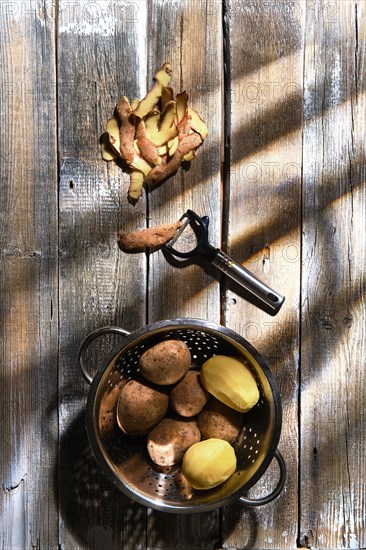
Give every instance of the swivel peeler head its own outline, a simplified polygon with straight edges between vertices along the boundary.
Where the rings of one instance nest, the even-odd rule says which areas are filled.
[[[183,223],[173,238],[163,246],[163,249],[173,256],[184,259],[190,259],[196,257],[203,257],[211,262],[219,250],[211,245],[208,240],[208,236],[209,218],[206,216],[201,217],[193,211],[188,209],[179,220],[184,222]],[[196,244],[188,250],[181,250],[175,246],[182,236],[185,231],[189,226],[192,230],[196,239]]]

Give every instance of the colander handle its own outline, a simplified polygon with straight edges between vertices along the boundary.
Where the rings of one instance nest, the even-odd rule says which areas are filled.
[[[95,330],[88,335],[83,341],[80,346],[78,353],[78,362],[84,377],[88,383],[92,383],[93,378],[90,374],[85,360],[85,354],[87,349],[92,342],[97,338],[105,334],[118,334],[124,337],[128,336],[130,333],[122,328],[111,326],[106,326]]]
[[[273,501],[281,492],[284,486],[286,478],[286,465],[283,456],[277,449],[274,454],[274,459],[275,457],[277,461],[280,469],[280,476],[277,485],[273,491],[269,495],[256,499],[252,499],[242,496],[239,499],[240,502],[248,506],[259,506],[267,504]]]

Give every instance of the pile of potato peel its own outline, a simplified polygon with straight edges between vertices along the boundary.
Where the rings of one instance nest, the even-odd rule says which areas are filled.
[[[141,196],[143,185],[153,185],[163,181],[177,172],[182,162],[193,160],[197,149],[208,135],[207,127],[197,112],[193,108],[188,106],[188,94],[184,91],[174,96],[170,83],[171,67],[169,63],[165,63],[154,76],[155,83],[143,99],[133,99],[130,103],[127,97],[122,96],[117,104],[115,116],[108,120],[106,131],[102,137],[102,158],[107,161],[120,160],[127,164],[130,172],[130,183],[128,191],[128,198],[135,203]]]

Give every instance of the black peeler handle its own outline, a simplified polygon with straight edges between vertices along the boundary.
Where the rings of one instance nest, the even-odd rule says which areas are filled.
[[[269,287],[241,265],[229,257],[228,255],[218,248],[214,248],[208,241],[208,231],[209,219],[207,216],[201,217],[191,210],[187,210],[182,219],[186,218],[184,227],[191,222],[195,222],[199,227],[198,243],[194,249],[188,252],[182,252],[174,248],[173,245],[179,237],[179,233],[172,241],[163,246],[165,250],[178,257],[187,259],[196,256],[203,256],[216,267],[243,287],[267,306],[273,314],[277,314],[284,302],[285,298]]]
[[[219,249],[211,263],[215,266],[259,299],[269,307],[273,313],[277,313],[281,307],[285,299],[285,298],[262,282],[249,271],[229,257],[229,256]]]

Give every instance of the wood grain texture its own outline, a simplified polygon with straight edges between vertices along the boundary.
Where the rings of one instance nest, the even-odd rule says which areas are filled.
[[[295,548],[297,533],[297,457],[298,443],[297,422],[299,321],[300,231],[301,163],[302,147],[302,20],[299,16],[300,2],[260,2],[250,3],[228,2],[226,14],[230,70],[231,135],[230,172],[225,192],[227,245],[228,254],[249,269],[259,278],[286,297],[285,303],[276,317],[272,317],[247,301],[248,295],[237,286],[227,282],[224,309],[225,323],[249,340],[265,358],[272,370],[280,390],[283,408],[283,426],[279,449],[283,452],[288,471],[286,486],[282,494],[272,503],[261,509],[248,509],[238,503],[224,510],[223,527],[223,548]],[[278,470],[274,463],[249,495],[255,498],[269,494],[275,486],[278,476]]]
[[[217,247],[220,243],[221,215],[221,185],[220,181],[222,110],[222,42],[221,3],[209,1],[198,2],[194,1],[174,2],[164,0],[151,3],[149,34],[149,71],[150,79],[157,68],[167,61],[171,63],[173,69],[171,85],[175,93],[186,90],[189,96],[188,104],[197,110],[208,126],[209,135],[197,152],[197,156],[186,169],[181,168],[178,173],[149,194],[149,224],[154,225],[176,221],[189,208],[201,215],[210,215],[210,238]],[[178,317],[196,317],[218,321],[220,313],[220,301],[218,277],[211,273],[207,274],[202,268],[195,265],[178,268],[181,264],[167,261],[161,251],[151,255],[149,265],[149,293],[148,298],[149,320]]]
[[[366,211],[365,78],[366,0],[272,0],[183,0],[13,0],[0,2],[0,183],[0,348],[0,412],[4,421],[0,434],[0,549],[115,550],[292,549],[300,547],[330,549],[366,549],[365,494],[365,274]],[[91,452],[85,428],[85,409],[88,390],[77,363],[78,346],[90,331],[103,325],[118,325],[131,331],[153,321],[180,316],[200,317],[227,325],[249,340],[266,358],[278,382],[283,404],[283,426],[280,444],[289,471],[282,496],[263,508],[248,508],[237,502],[216,512],[181,516],[152,511],[129,500],[105,479]],[[172,85],[176,92],[186,89],[191,102],[206,122],[210,133],[192,164],[156,189],[147,189],[135,207],[127,201],[128,176],[118,165],[101,160],[99,140],[120,96],[143,97],[155,71],[166,60],[173,64]],[[177,220],[189,208],[210,217],[210,240],[287,298],[276,318],[259,310],[242,290],[205,264],[182,267],[158,253],[125,254],[117,246],[117,233]],[[88,354],[93,373],[117,339],[102,336]],[[274,463],[248,496],[255,497],[270,492],[279,473]]]
[[[365,81],[364,74],[365,52],[365,2],[334,2],[332,12],[325,2],[317,12],[308,8],[306,13],[304,147],[303,170],[304,175],[303,204],[304,231],[303,244],[302,324],[303,344],[301,354],[301,435],[300,540],[305,546],[319,548],[366,548],[364,465],[365,461],[365,408],[364,403],[365,383],[364,368],[365,346],[365,283],[364,277],[365,257]]]
[[[209,134],[187,170],[181,168],[177,174],[157,188],[148,192],[148,206],[149,224],[154,225],[176,221],[189,207],[201,215],[210,215],[210,239],[215,246],[220,246],[221,216],[221,182],[220,177],[222,138],[222,38],[221,3],[209,1],[198,2],[190,0],[179,2],[153,0],[149,17],[149,78],[166,61],[170,62],[173,70],[171,84],[175,94],[186,90],[189,96],[188,104],[197,110],[208,126]],[[148,312],[149,321],[179,317],[194,317],[220,322],[220,291],[217,273],[207,273],[198,265],[183,267],[163,255],[162,250],[150,255],[149,263]],[[147,543],[149,548],[190,548],[200,549],[211,548],[219,537],[219,513],[215,512],[190,516],[179,516],[151,511],[148,517]]]
[[[105,325],[117,325],[131,331],[145,324],[146,259],[144,254],[125,254],[120,251],[117,242],[117,232],[137,229],[146,225],[146,206],[143,198],[134,208],[127,200],[129,177],[116,163],[106,163],[101,157],[99,140],[120,96],[141,97],[145,94],[146,56],[146,3],[71,2],[61,1],[59,6],[58,75],[60,190],[59,246],[60,250],[60,393],[60,542],[64,548],[144,548],[146,510],[133,504],[108,483],[91,455],[85,432],[84,412],[88,388],[76,363],[77,352],[83,338],[92,330]],[[97,339],[89,364],[100,365],[111,344],[110,338]]]
[[[1,487],[0,515],[1,519],[0,547],[6,549],[41,548],[57,548],[58,528],[57,501],[54,497],[54,472],[56,467],[57,431],[57,164],[49,160],[56,158],[56,102],[54,14],[52,10],[43,11],[38,5],[25,6],[23,2],[15,1],[2,8],[0,23],[1,137],[0,251],[1,325],[0,407],[2,422],[0,433],[0,457]]]

